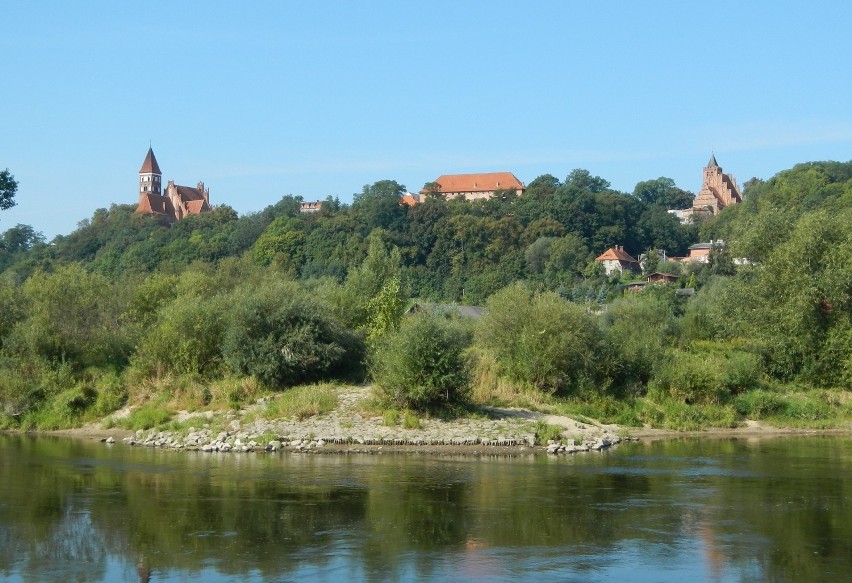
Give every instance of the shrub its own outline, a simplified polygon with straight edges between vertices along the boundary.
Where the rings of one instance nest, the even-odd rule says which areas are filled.
[[[677,326],[670,306],[658,298],[651,296],[632,294],[611,304],[602,317],[602,323],[607,351],[609,356],[609,373],[614,382],[623,389],[645,385],[651,377],[655,367],[665,358],[666,348],[674,343],[677,336]]]
[[[471,338],[455,322],[425,313],[421,313],[405,319],[398,330],[387,334],[377,346],[370,362],[371,374],[382,396],[399,407],[422,409],[440,404],[463,401],[467,398],[469,383],[468,367],[463,353]]]
[[[546,445],[550,441],[556,441],[558,442],[562,440],[563,426],[548,424],[546,421],[540,420],[535,423],[534,431],[535,437],[535,441],[537,445]]]
[[[412,411],[407,410],[403,412],[402,426],[406,429],[420,429],[420,420],[418,416]]]
[[[487,303],[488,313],[480,320],[477,330],[477,344],[495,354],[503,373],[516,381],[532,384],[539,389],[552,393],[562,390],[575,390],[591,384],[597,373],[601,335],[595,320],[583,307],[568,302],[555,293],[534,294],[519,283],[497,292]]]
[[[209,299],[203,300],[189,296],[182,296],[162,309],[156,322],[141,339],[133,364],[150,375],[160,376],[169,373],[180,375],[185,374],[206,374],[211,375],[218,372],[221,361],[221,341],[224,325],[221,302]]]
[[[286,283],[246,294],[238,300],[229,320],[223,347],[225,361],[230,370],[236,373],[256,376],[262,383],[277,387],[291,386],[302,382],[333,378],[357,372],[363,357],[364,347],[362,339],[333,318],[314,299],[310,298],[294,283]]]
[[[685,404],[708,403],[719,403],[725,398],[725,393],[720,384],[720,372],[717,365],[707,359],[705,355],[699,355],[687,352],[674,351],[660,368],[659,372],[654,381],[654,385],[662,389],[674,399]]]
[[[783,413],[786,407],[785,399],[778,394],[764,390],[754,390],[742,394],[737,397],[734,402],[735,411],[744,417],[752,419],[762,419],[779,415]]]

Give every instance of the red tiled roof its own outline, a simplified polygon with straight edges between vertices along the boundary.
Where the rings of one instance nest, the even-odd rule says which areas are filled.
[[[147,174],[151,173],[158,174],[162,174],[155,157],[153,151],[150,146],[148,152],[141,168],[139,172],[141,174]]]
[[[182,201],[187,202],[187,201],[204,200],[204,195],[202,191],[197,188],[190,187],[186,186],[175,185],[176,190]]]
[[[175,213],[173,207],[169,198],[167,197],[151,193],[145,193],[140,196],[140,202],[135,212],[142,212],[159,215],[165,215],[174,218]]]
[[[627,253],[620,247],[611,247],[606,251],[595,259],[597,261],[614,260],[634,263],[638,263],[638,261]]]
[[[474,192],[487,192],[496,190],[511,189],[523,191],[526,186],[510,172],[496,172],[492,173],[464,174],[442,175],[435,181],[440,187],[441,193]],[[425,189],[420,193],[426,193]]]
[[[188,214],[198,214],[206,210],[209,210],[207,203],[204,199],[199,200],[193,200],[185,201],[184,203]]]
[[[402,205],[413,206],[419,203],[418,199],[411,193],[408,193],[400,197],[401,199],[400,204]]]

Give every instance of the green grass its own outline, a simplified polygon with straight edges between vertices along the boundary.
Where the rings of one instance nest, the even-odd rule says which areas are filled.
[[[382,425],[390,427],[394,427],[398,425],[400,415],[398,410],[394,409],[388,409],[383,411],[382,416]]]
[[[562,442],[562,438],[563,426],[549,424],[542,420],[535,422],[534,431],[536,444],[541,445],[546,445],[550,441]]]
[[[402,424],[403,428],[408,429],[420,429],[420,419],[411,411],[406,410],[403,414]]]
[[[296,387],[284,391],[276,398],[268,402],[266,407],[258,414],[266,419],[289,418],[295,418],[299,420],[331,412],[336,408],[338,403],[337,386],[330,384],[317,384]]]
[[[159,406],[152,404],[147,404],[141,406],[133,411],[126,417],[116,421],[117,425],[126,429],[132,430],[156,428],[169,422],[173,416],[173,412]]]

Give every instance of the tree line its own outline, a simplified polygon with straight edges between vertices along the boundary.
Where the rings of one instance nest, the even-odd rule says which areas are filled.
[[[566,400],[591,415],[628,424],[684,426],[734,423],[743,417],[782,416],[814,422],[836,416],[846,402],[834,392],[852,386],[852,240],[852,163],[801,164],[768,180],[748,182],[745,201],[704,222],[681,225],[666,208],[690,205],[690,196],[665,178],[638,183],[633,193],[617,193],[604,179],[576,169],[563,182],[547,174],[534,180],[522,197],[506,191],[487,201],[468,202],[432,196],[414,208],[399,205],[405,187],[392,180],[366,185],[349,206],[328,198],[319,213],[300,214],[300,197],[289,196],[258,213],[240,216],[226,205],[167,227],[123,204],[98,210],[72,233],[48,242],[30,227],[18,224],[0,237],[0,425],[7,427],[59,427],[109,413],[127,402],[174,401],[197,406],[238,403],[260,392],[326,379],[373,380],[386,403],[419,409],[476,402],[508,401],[527,391]],[[661,249],[682,256],[691,243],[712,238],[729,242],[703,265],[653,264],[653,268],[680,272],[680,285],[649,285],[640,293],[625,293],[622,280],[604,277],[592,259],[610,245],[621,244],[634,255]],[[486,306],[486,314],[475,322],[443,312],[402,317],[412,297]],[[698,290],[692,297],[676,293],[686,283]]]

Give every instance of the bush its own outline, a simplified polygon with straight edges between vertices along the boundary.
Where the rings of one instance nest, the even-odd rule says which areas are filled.
[[[555,293],[534,294],[522,285],[516,284],[497,292],[487,303],[488,312],[479,322],[477,330],[477,344],[495,354],[502,372],[516,381],[530,384],[541,390],[552,393],[567,390],[575,390],[592,385],[598,372],[601,334],[596,321],[584,308],[563,299]]]
[[[234,373],[252,375],[269,386],[283,387],[311,381],[333,378],[355,373],[359,370],[364,351],[363,340],[329,315],[328,311],[302,291],[295,283],[286,283],[242,295],[232,312],[223,344],[223,351],[226,364]]]
[[[168,373],[179,375],[188,374],[192,375],[199,374],[211,376],[219,372],[221,360],[221,340],[224,327],[224,319],[222,315],[222,303],[213,299],[201,300],[191,296],[182,296],[162,309],[156,322],[141,340],[132,364],[149,375],[161,376]]]
[[[370,362],[370,371],[382,397],[400,407],[409,407],[421,410],[435,405],[462,401],[466,400],[469,387],[468,367],[463,353],[470,341],[469,335],[465,333],[457,323],[438,316],[422,313],[405,319],[398,330],[387,334],[377,346]]]
[[[675,351],[661,367],[658,374],[654,380],[653,384],[663,390],[674,399],[685,404],[696,404],[721,403],[727,395],[720,384],[720,372],[717,364],[707,359],[706,355],[699,355],[687,352]]]
[[[655,368],[666,357],[666,348],[674,343],[677,337],[677,327],[671,307],[657,297],[632,294],[627,297],[617,301],[610,305],[602,318],[605,341],[610,363],[609,373],[614,383],[622,389],[644,386],[650,379]]]
[[[763,419],[783,414],[786,407],[786,402],[784,398],[775,393],[764,390],[754,390],[741,394],[734,400],[734,405],[736,412],[746,418],[753,419]]]

